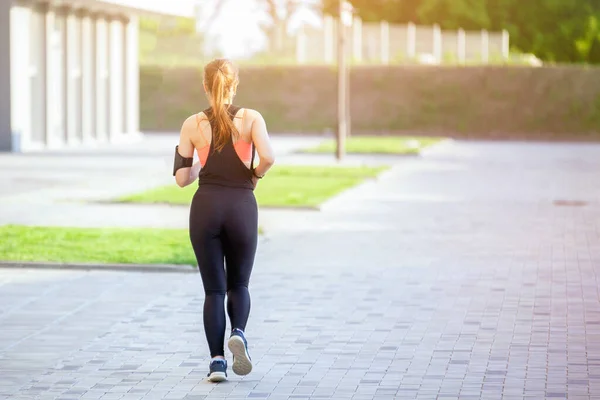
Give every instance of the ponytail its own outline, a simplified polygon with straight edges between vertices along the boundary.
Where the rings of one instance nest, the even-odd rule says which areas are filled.
[[[228,105],[224,103],[226,98],[237,85],[237,72],[229,61],[219,59],[210,63],[205,70],[205,81],[209,94],[212,107],[212,133],[213,150],[221,151],[227,142],[231,140],[232,134],[237,139],[239,134],[228,112]]]

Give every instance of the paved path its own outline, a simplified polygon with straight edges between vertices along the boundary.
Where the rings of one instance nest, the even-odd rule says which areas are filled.
[[[85,150],[79,149],[47,152],[36,154],[0,154],[0,224],[96,227],[188,228],[189,210],[187,206],[120,204],[107,202],[126,195],[138,193],[156,187],[174,183],[171,172],[173,149],[179,137],[175,134],[151,134],[142,143],[113,145]],[[328,165],[339,164],[332,155],[318,155],[296,154],[296,150],[317,144],[325,138],[287,135],[272,137],[273,146],[277,155],[277,163],[290,165],[315,164]],[[268,233],[287,228],[289,222],[303,223],[306,212],[268,209],[261,209],[259,217],[262,229]],[[349,156],[343,160],[343,165],[367,165],[396,164],[403,161],[403,157]]]
[[[178,139],[178,135],[166,134],[146,136],[146,140],[140,143],[113,145],[86,150],[82,149],[23,154],[0,154],[0,225],[7,224],[100,227],[144,227],[187,228],[189,208],[157,205],[138,205],[101,203],[163,185],[174,183],[172,175],[173,150]],[[279,161],[297,163],[313,162],[314,158],[308,158],[292,154],[295,150],[317,144],[324,139],[317,137],[275,136],[271,139]],[[262,219],[279,219],[281,212],[261,212]],[[333,157],[321,157],[321,162],[332,163]]]
[[[229,383],[214,385],[205,382],[207,351],[201,326],[202,292],[199,277],[192,275],[65,271],[1,271],[0,281],[0,399],[231,399],[254,398],[283,399],[600,399],[600,307],[597,272],[600,267],[600,145],[472,144],[457,143],[423,159],[407,160],[377,182],[365,184],[328,203],[322,212],[306,214],[303,224],[290,224],[261,244],[251,286],[254,304],[247,330],[256,371],[244,379],[231,374]]]
[[[173,184],[172,169],[173,148],[179,136],[171,134],[151,134],[142,143],[113,145],[85,150],[79,149],[47,152],[36,154],[0,154],[0,225],[7,224],[96,227],[121,227],[188,228],[189,207],[184,206],[124,204],[106,203],[125,195],[132,194],[163,185]],[[296,154],[296,150],[318,144],[323,138],[286,135],[272,137],[278,164],[296,165],[301,164],[338,164],[333,156]],[[303,213],[269,209],[260,212],[260,225],[267,231],[277,230],[284,220],[302,220]],[[371,164],[376,165],[402,162],[402,158],[393,157],[346,156],[343,165]]]

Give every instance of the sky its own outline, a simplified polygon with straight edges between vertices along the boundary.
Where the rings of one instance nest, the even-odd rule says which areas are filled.
[[[199,0],[199,20],[201,28],[209,28],[205,33],[209,43],[220,49],[225,57],[238,58],[243,58],[248,56],[264,47],[266,43],[259,24],[268,21],[268,16],[265,11],[261,0],[221,0],[225,2],[215,20],[214,13],[217,0]],[[317,26],[320,22],[316,13],[309,11],[307,7],[302,7],[295,15],[290,24],[290,29],[295,30],[301,22],[305,22]],[[212,24],[207,23],[213,18]]]
[[[234,58],[244,58],[261,49],[266,45],[266,40],[260,27],[260,23],[269,21],[264,5],[264,0],[100,0],[109,3],[113,3],[161,12],[167,12],[182,15],[196,16],[200,29],[206,34],[209,52],[211,46],[221,51],[224,56]],[[322,24],[317,13],[309,10],[308,3],[316,4],[319,0],[296,0],[305,4],[294,15],[290,23],[290,30],[294,31],[302,22],[317,26]],[[223,1],[223,6],[215,18],[215,9],[218,1]],[[277,0],[282,5],[286,0]],[[195,11],[195,5],[199,6]],[[212,19],[212,23],[208,23]]]

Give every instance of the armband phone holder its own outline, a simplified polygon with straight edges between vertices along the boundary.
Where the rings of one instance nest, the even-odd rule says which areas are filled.
[[[179,154],[178,149],[178,144],[175,148],[175,152],[173,170],[173,175],[174,177],[177,171],[178,170],[182,168],[192,167],[193,163],[193,157],[189,158],[184,157]]]

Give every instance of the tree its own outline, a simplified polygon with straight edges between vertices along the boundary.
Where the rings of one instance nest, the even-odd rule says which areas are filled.
[[[600,3],[595,0],[532,0],[525,2],[514,0],[487,0],[492,29],[507,29],[511,37],[511,42],[514,47],[522,51],[532,53],[543,60],[558,62],[595,62],[594,51],[594,43],[600,39],[600,27],[598,23],[600,16]]]
[[[383,20],[393,23],[402,23],[413,22],[417,23],[418,19],[416,11],[423,0],[348,0],[352,5],[357,15],[365,22],[377,22]],[[338,17],[338,0],[322,0],[322,10],[324,14]]]
[[[227,0],[216,0],[216,3],[212,12],[212,15],[207,19],[206,26],[202,27],[205,32],[209,30],[214,22],[218,17],[222,11],[223,7]]]
[[[299,4],[297,0],[261,0],[262,4],[266,11],[269,17],[269,22],[265,24],[261,24],[261,27],[267,36],[270,47],[270,51],[276,54],[281,54],[284,50],[284,44],[283,40],[286,35],[290,20],[298,8]]]
[[[419,22],[428,25],[438,24],[445,29],[455,29],[462,28],[468,30],[477,30],[489,28],[490,22],[486,2],[481,0],[422,0],[416,11]]]
[[[452,29],[463,28],[469,30],[489,29],[495,31],[506,29],[509,33],[512,47],[523,52],[532,53],[543,60],[559,62],[585,62],[600,63],[600,0],[416,0],[348,0],[355,8],[357,13],[364,21],[375,22],[383,20],[393,23],[439,24],[443,29]],[[322,0],[323,13],[336,15],[335,0]]]

